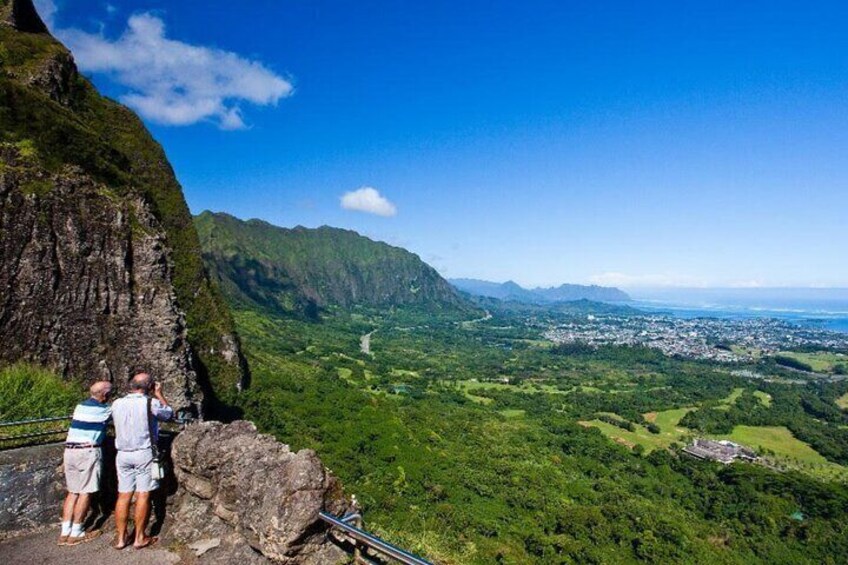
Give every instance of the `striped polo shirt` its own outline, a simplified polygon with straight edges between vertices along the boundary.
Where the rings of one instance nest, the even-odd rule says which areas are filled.
[[[100,445],[105,435],[107,423],[111,417],[112,411],[110,405],[101,403],[92,397],[76,405],[68,432],[66,443],[77,444],[89,444]]]

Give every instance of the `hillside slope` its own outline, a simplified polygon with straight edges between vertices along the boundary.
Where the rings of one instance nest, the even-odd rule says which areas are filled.
[[[0,307],[0,361],[24,359],[55,367],[68,377],[124,379],[132,370],[147,369],[168,383],[181,406],[197,406],[203,397],[230,396],[246,377],[246,368],[228,309],[203,268],[197,235],[180,187],[164,153],[134,112],[99,95],[92,85],[78,73],[71,54],[48,33],[29,0],[0,0]]]
[[[462,311],[471,309],[434,269],[406,250],[371,240],[352,231],[328,227],[313,229],[298,227],[291,229],[277,227],[259,220],[242,221],[227,214],[205,212],[194,219],[202,243],[206,266],[232,301],[249,306],[257,305],[281,313],[314,318],[320,308],[331,306],[350,307],[356,305],[376,307],[410,306],[439,311]]]

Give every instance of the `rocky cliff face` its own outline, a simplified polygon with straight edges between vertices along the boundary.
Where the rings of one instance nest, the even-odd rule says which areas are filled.
[[[5,344],[1,357],[11,360],[24,359],[56,368],[66,375],[79,375],[91,380],[104,379],[122,381],[136,370],[146,370],[162,381],[175,406],[182,408],[198,404],[201,398],[186,336],[185,320],[176,303],[165,233],[145,202],[139,198],[119,198],[72,166],[53,176],[19,166],[23,158],[8,147],[0,155],[6,169],[0,176],[0,261],[0,287],[3,291],[0,306],[0,342]]]
[[[32,360],[59,369],[67,376],[90,380],[107,377],[122,383],[134,369],[145,369],[167,382],[167,390],[180,406],[199,406],[203,399],[214,411],[218,398],[228,399],[246,382],[247,370],[227,307],[203,268],[199,242],[180,188],[163,152],[133,112],[99,95],[89,82],[79,75],[69,52],[48,33],[29,0],[0,0],[0,244],[0,361]]]

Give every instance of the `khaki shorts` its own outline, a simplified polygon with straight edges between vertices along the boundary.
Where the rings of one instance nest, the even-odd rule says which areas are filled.
[[[64,466],[65,478],[68,492],[77,494],[84,493],[93,493],[99,491],[100,480],[102,465],[102,456],[100,447],[78,449],[64,449]]]
[[[135,451],[118,451],[116,461],[118,480],[118,491],[122,493],[133,492],[149,492],[155,490],[159,487],[158,481],[152,478],[151,469],[153,458],[151,449]]]

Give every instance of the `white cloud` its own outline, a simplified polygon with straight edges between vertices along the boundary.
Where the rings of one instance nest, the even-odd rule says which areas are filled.
[[[706,282],[698,278],[686,275],[672,274],[651,274],[633,275],[617,272],[608,272],[594,275],[589,278],[590,283],[603,286],[609,286],[630,288],[635,287],[703,287],[708,286]]]
[[[56,29],[50,24],[54,32],[71,50],[81,70],[86,72],[103,73],[128,90],[120,99],[148,120],[167,125],[187,125],[209,120],[226,130],[247,128],[240,103],[247,102],[262,106],[273,105],[293,92],[292,84],[257,61],[246,59],[235,53],[209,47],[193,45],[167,38],[164,22],[153,14],[143,13],[129,17],[127,30],[115,40],[108,39],[101,33],[90,33],[77,29]],[[56,10],[53,0],[38,0],[42,15],[49,12],[51,23]]]
[[[390,217],[396,215],[397,211],[396,206],[380,194],[375,188],[369,187],[361,187],[359,189],[345,193],[341,198],[341,205],[344,209],[364,212],[386,217]]]

